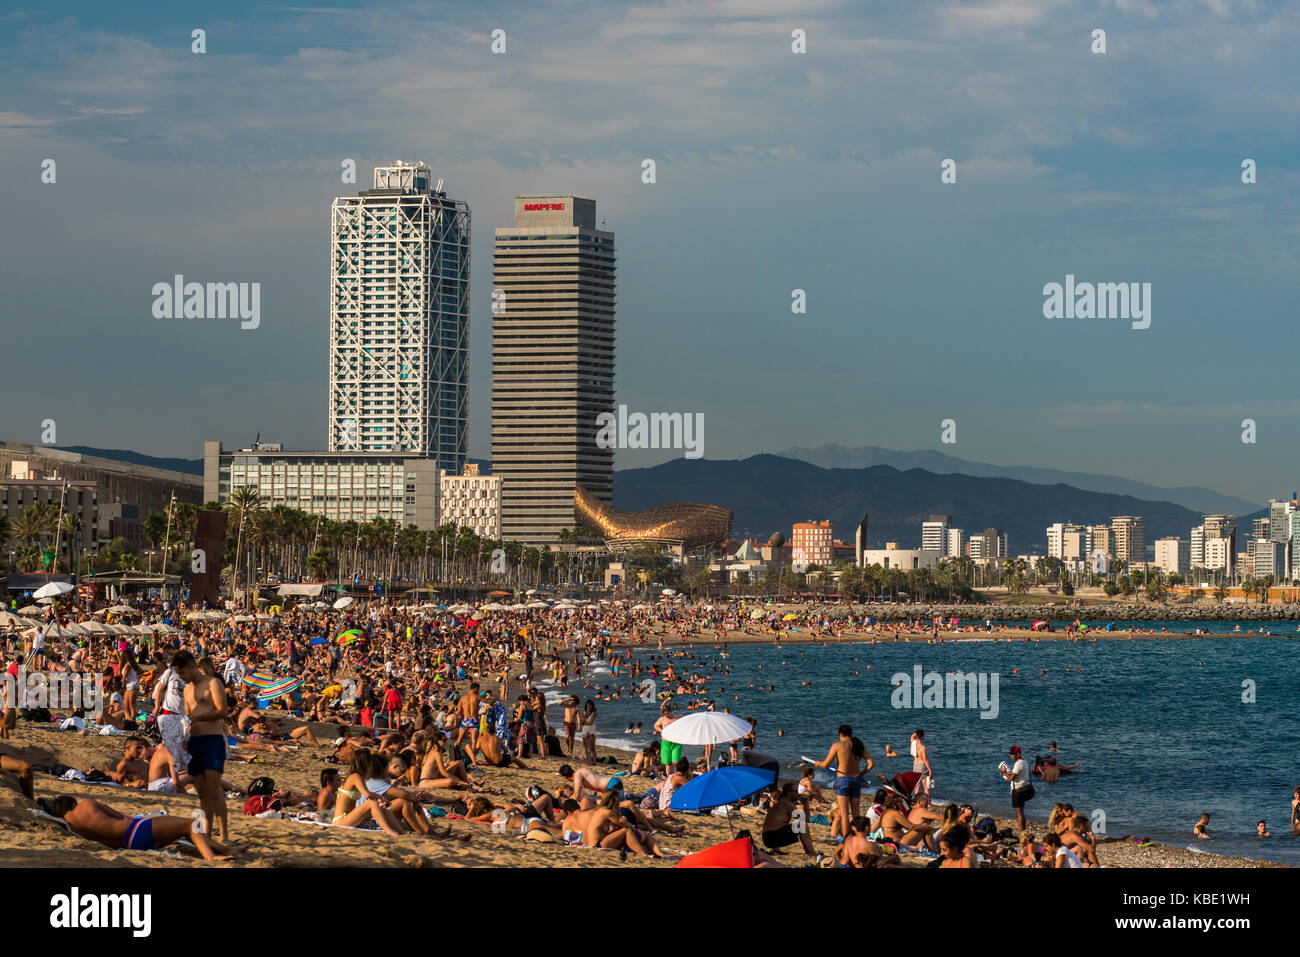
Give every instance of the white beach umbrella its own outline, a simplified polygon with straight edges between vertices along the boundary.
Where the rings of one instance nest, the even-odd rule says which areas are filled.
[[[25,617],[6,611],[0,610],[0,627],[8,627],[21,629],[31,627],[37,623]]]
[[[232,620],[237,623],[249,623],[256,620],[252,615],[237,615]]]
[[[533,602],[529,602],[525,607],[528,609],[545,609],[549,607],[545,601],[535,601]]]
[[[118,615],[140,615],[141,613],[136,609],[124,604],[119,604],[106,609],[101,613],[106,613]]]
[[[42,586],[33,593],[33,596],[38,599],[43,598],[52,598],[64,594],[73,590],[71,583],[51,581]]]
[[[676,720],[663,729],[662,738],[667,741],[687,745],[709,745],[729,742],[743,737],[752,731],[752,725],[737,716],[722,712],[697,711]]]
[[[673,596],[677,594],[677,590],[670,588],[664,588],[661,594],[665,596]]]
[[[43,614],[44,610],[34,605],[29,605],[19,609],[18,612],[21,615]]]
[[[103,635],[112,634],[108,625],[92,619],[91,620],[80,624],[86,634]]]
[[[353,604],[355,599],[351,596],[342,596],[333,603],[333,608],[339,610],[344,609]]]

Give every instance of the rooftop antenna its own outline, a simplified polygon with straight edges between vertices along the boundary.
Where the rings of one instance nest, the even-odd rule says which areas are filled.
[[[444,178],[439,178],[436,185],[435,192],[439,193],[443,193],[443,187],[445,180]]]

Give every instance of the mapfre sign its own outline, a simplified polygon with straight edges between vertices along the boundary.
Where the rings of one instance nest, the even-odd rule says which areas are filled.
[[[546,211],[550,210],[559,211],[564,211],[566,203],[527,203],[523,205],[525,211]]]

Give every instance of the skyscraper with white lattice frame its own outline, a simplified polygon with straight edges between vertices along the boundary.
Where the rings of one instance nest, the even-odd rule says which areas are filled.
[[[470,273],[470,211],[466,203],[449,200],[427,165],[400,161],[374,169],[373,188],[333,201],[331,216],[330,356],[328,436],[329,450],[401,452],[436,459],[436,467],[460,474],[467,454],[468,340]]]

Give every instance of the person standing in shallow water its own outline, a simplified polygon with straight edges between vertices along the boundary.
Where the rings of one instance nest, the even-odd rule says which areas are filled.
[[[836,776],[834,784],[838,814],[832,828],[832,836],[848,837],[848,823],[859,816],[860,797],[862,788],[862,774],[874,768],[874,762],[861,741],[853,736],[851,725],[841,725],[838,730],[839,739],[831,745],[826,758],[815,763],[818,768],[829,768],[832,764],[836,764]],[[860,765],[864,759],[866,763],[865,770]]]

